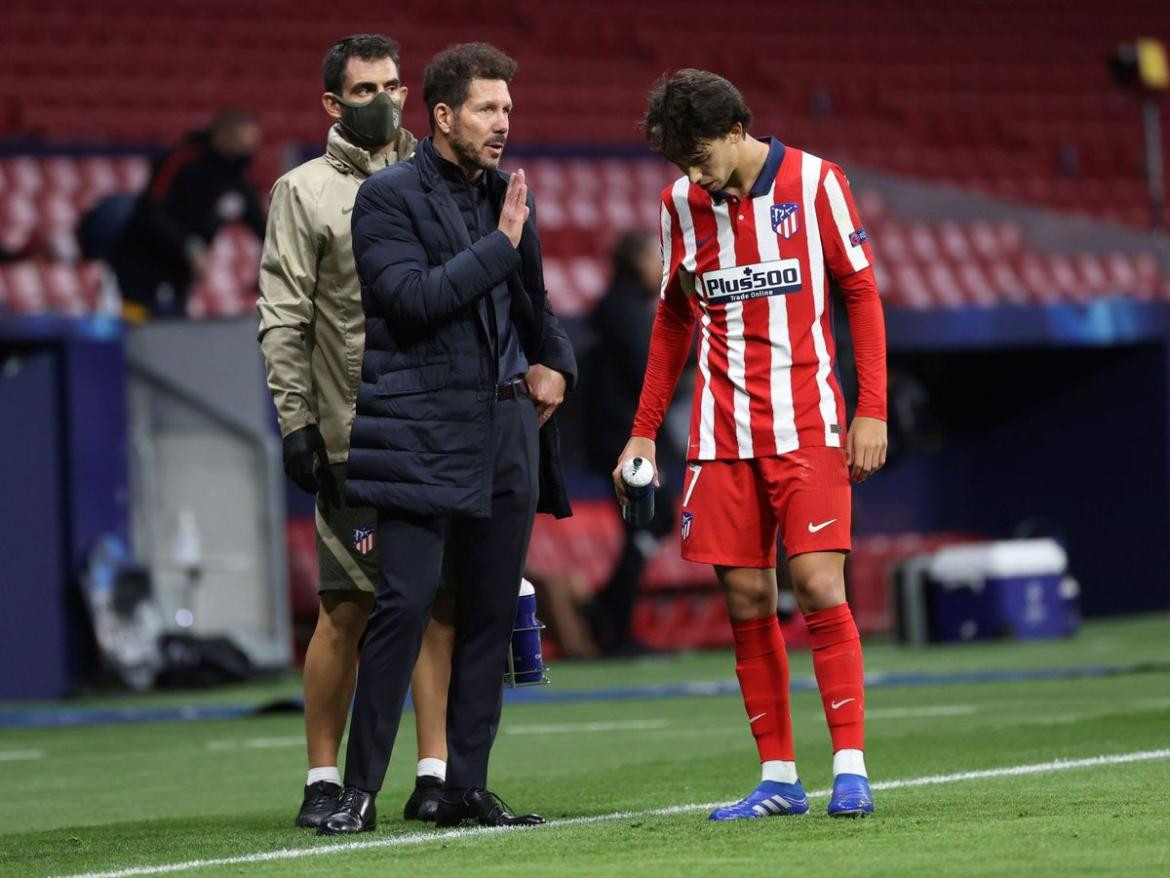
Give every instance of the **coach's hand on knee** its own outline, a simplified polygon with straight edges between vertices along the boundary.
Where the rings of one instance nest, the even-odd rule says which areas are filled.
[[[660,487],[660,482],[656,458],[656,444],[654,440],[635,436],[630,438],[624,449],[619,456],[616,466],[612,473],[612,477],[617,497],[620,505],[624,506],[629,505],[621,475],[621,470],[624,463],[635,457],[640,457],[647,460],[653,468],[655,488]]]
[[[861,482],[885,465],[888,445],[886,422],[876,418],[859,416],[854,418],[848,432],[846,452],[846,462],[852,479],[857,482]]]

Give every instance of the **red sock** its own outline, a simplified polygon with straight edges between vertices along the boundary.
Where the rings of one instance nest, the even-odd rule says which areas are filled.
[[[860,639],[848,604],[844,603],[837,606],[803,615],[810,633],[814,668],[832,740],[834,752],[844,749],[864,750],[864,703],[863,660]]]
[[[774,760],[795,761],[789,701],[789,671],[787,653],[777,617],[771,614],[761,619],[731,622],[735,643],[736,669],[751,730],[756,741],[761,762]]]

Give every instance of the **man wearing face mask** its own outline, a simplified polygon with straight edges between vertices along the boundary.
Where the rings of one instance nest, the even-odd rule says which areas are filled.
[[[190,133],[177,147],[156,160],[146,190],[139,196],[126,227],[110,257],[123,298],[125,316],[133,322],[141,322],[152,316],[184,316],[188,291],[191,281],[203,279],[208,267],[208,248],[223,224],[242,221],[262,237],[265,220],[254,188],[247,178],[248,167],[260,143],[261,131],[254,117],[237,109],[222,110],[207,129]]]
[[[366,319],[366,344],[351,440],[348,497],[378,507],[377,537],[382,551],[375,608],[366,633],[346,759],[346,784],[337,809],[321,826],[321,834],[357,833],[375,828],[375,798],[384,781],[407,690],[408,672],[418,650],[446,559],[455,593],[455,648],[452,661],[447,734],[450,764],[435,823],[451,827],[469,819],[491,826],[526,826],[545,822],[537,815],[516,815],[486,788],[489,756],[500,718],[502,680],[517,603],[517,593],[535,513],[571,514],[559,462],[557,426],[553,414],[577,376],[574,352],[548,304],[533,209],[522,169],[511,176],[499,170],[513,108],[508,88],[516,63],[489,44],[473,43],[448,47],[427,65],[423,90],[433,136],[422,141],[414,157],[363,183],[354,206],[353,239]]]
[[[382,35],[350,35],[332,46],[323,61],[324,111],[336,121],[329,132],[325,155],[291,170],[274,185],[260,279],[260,342],[267,363],[269,386],[279,415],[286,473],[301,489],[316,495],[320,610],[304,666],[306,740],[309,768],[298,826],[315,827],[334,809],[340,789],[337,755],[353,690],[358,645],[371,609],[378,572],[375,510],[346,504],[343,491],[365,332],[360,292],[351,245],[350,220],[358,188],[370,175],[412,155],[417,140],[400,125],[407,88],[400,83],[398,44]],[[405,809],[407,819],[431,819],[446,768],[445,711],[453,632],[449,599],[437,603],[413,679],[420,760],[415,792]]]

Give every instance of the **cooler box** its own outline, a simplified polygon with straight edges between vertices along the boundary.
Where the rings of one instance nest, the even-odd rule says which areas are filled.
[[[941,549],[934,556],[929,568],[932,639],[948,641],[1009,637],[1032,639],[1068,636],[1075,633],[1080,622],[1076,582],[1066,576],[1067,556],[1062,547],[1051,539],[1006,541]]]

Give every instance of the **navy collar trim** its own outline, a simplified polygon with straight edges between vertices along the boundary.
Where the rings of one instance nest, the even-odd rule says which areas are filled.
[[[771,136],[758,139],[769,144],[769,151],[765,163],[748,194],[751,198],[767,195],[772,187],[786,152],[786,147],[777,139]],[[712,194],[714,199],[721,202],[730,197],[729,193],[724,190],[720,190]]]

